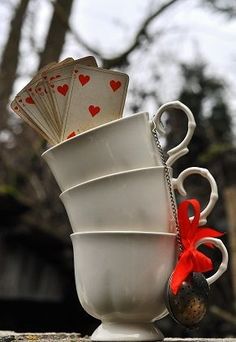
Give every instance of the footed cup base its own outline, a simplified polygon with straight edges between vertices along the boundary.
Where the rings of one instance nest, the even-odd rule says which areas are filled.
[[[163,334],[151,323],[127,323],[103,322],[94,332],[91,337],[91,341],[121,341],[119,342],[126,341],[162,341],[164,338]]]

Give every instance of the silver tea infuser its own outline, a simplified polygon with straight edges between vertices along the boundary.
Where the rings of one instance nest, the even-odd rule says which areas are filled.
[[[199,272],[193,272],[186,280],[182,282],[181,286],[177,294],[174,294],[171,289],[170,285],[171,277],[169,280],[167,285],[166,300],[166,305],[169,312],[172,318],[178,323],[182,325],[187,328],[192,328],[197,327],[200,322],[204,317],[207,311],[209,296],[209,286],[203,274]]]

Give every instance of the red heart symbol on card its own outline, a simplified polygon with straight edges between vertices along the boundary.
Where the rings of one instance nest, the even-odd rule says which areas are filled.
[[[99,113],[101,109],[100,108],[99,106],[90,105],[88,108],[90,113],[93,117]]]
[[[72,131],[67,137],[66,139],[69,139],[75,136],[76,136],[76,135],[75,131]]]
[[[30,104],[34,104],[35,103],[32,97],[30,96],[25,99],[26,103]]]
[[[121,82],[119,81],[111,80],[110,83],[110,85],[112,89],[114,92],[118,89],[120,88],[121,84]]]
[[[58,92],[62,94],[64,96],[65,96],[69,88],[70,87],[66,84],[62,85],[64,86],[58,86],[57,88]]]
[[[87,83],[89,82],[90,78],[90,77],[91,76],[87,75],[80,74],[79,77],[78,77],[81,84],[83,86]]]

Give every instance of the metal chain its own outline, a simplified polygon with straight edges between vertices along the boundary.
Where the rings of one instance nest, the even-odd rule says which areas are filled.
[[[152,122],[153,126],[152,131],[153,136],[158,150],[161,158],[162,163],[164,167],[165,176],[169,193],[171,207],[175,223],[177,235],[177,242],[180,254],[183,250],[183,246],[181,241],[180,230],[177,211],[176,204],[171,181],[171,177],[170,173],[169,168],[166,163],[165,156],[158,137],[158,133],[156,128],[156,124],[153,120]]]

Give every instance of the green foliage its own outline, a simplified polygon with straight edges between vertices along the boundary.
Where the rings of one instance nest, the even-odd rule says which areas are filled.
[[[199,162],[202,164],[206,164],[214,160],[221,155],[231,150],[232,149],[232,145],[230,144],[216,144],[218,143],[210,145],[210,146],[205,152],[204,154],[203,152],[199,158]]]
[[[1,185],[0,186],[0,196],[3,195],[11,195],[13,197],[17,198],[18,196],[18,190],[14,187],[8,184],[3,184]]]
[[[221,140],[232,140],[232,123],[225,97],[225,86],[222,80],[210,75],[207,75],[207,68],[205,64],[201,63],[200,64],[186,65],[181,66],[184,83],[183,89],[181,91],[179,97],[180,100],[190,107],[194,114],[196,122],[202,126],[201,129],[206,130],[206,134],[208,129],[213,129],[214,137]],[[207,106],[207,109],[203,108]]]
[[[175,165],[180,169],[185,168],[186,163],[188,166],[197,165],[202,162],[207,163],[207,158],[211,158],[212,154],[217,155],[228,149],[232,148],[233,142],[233,131],[232,120],[229,112],[229,108],[226,100],[225,91],[226,86],[223,81],[207,73],[207,66],[203,63],[197,63],[193,65],[181,65],[183,81],[183,87],[179,95],[178,99],[190,108],[194,115],[197,125],[193,138],[189,146],[191,153],[184,158],[185,166],[182,159]],[[168,143],[168,147],[176,145],[177,141],[185,134],[186,126],[178,123],[179,120],[170,118],[169,122],[170,128],[170,132],[167,139]]]

